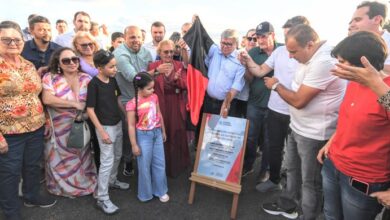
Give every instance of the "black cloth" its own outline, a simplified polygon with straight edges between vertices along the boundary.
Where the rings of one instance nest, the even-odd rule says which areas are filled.
[[[24,46],[23,50],[21,54],[26,60],[28,60],[33,63],[37,71],[40,67],[47,66],[49,63],[50,58],[52,54],[56,49],[61,48],[61,46],[53,42],[49,42],[49,45],[46,51],[42,51],[38,49],[35,43],[34,39],[27,41]]]
[[[86,106],[94,108],[95,113],[99,121],[103,125],[115,125],[121,120],[120,111],[118,100],[118,98],[121,94],[117,83],[115,78],[110,77],[108,83],[103,82],[96,76],[90,81],[88,85],[87,98]]]

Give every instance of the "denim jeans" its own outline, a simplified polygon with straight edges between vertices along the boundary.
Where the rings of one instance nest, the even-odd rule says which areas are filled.
[[[35,131],[20,134],[8,135],[4,135],[5,138],[8,144],[9,149],[6,154],[0,154],[0,205],[7,219],[21,219],[20,208],[20,200],[18,197],[18,187],[20,179],[20,174],[22,174],[23,180],[23,188],[22,188],[24,199],[29,201],[33,201],[38,198],[40,187],[40,164],[42,160],[44,146],[43,141],[44,128],[42,127]]]
[[[146,201],[150,200],[155,196],[160,197],[167,193],[168,189],[167,184],[167,180],[165,168],[165,161],[164,148],[162,136],[161,128],[154,128],[154,129],[145,131],[137,129],[136,133],[137,137],[137,142],[139,147],[141,151],[141,155],[137,157],[138,169],[138,197],[140,201]]]
[[[247,139],[246,150],[244,160],[244,170],[249,170],[253,168],[253,165],[256,158],[256,149],[258,145],[259,136],[261,135],[264,139],[263,144],[263,155],[261,165],[261,171],[267,169],[268,165],[268,144],[266,120],[267,120],[268,110],[267,108],[263,108],[257,107],[249,103],[247,106],[247,118],[249,121],[249,127]]]
[[[330,159],[325,159],[322,171],[324,195],[324,215],[327,220],[339,220],[343,219],[350,220],[348,219],[359,220],[374,220],[377,214],[380,213],[383,207],[378,203],[377,199],[369,196],[351,186],[349,182],[350,178],[338,170]],[[368,194],[379,191],[386,191],[390,186],[390,182],[382,183],[370,184]]]
[[[317,161],[316,157],[320,149],[325,145],[327,141],[314,140],[300,135],[292,131],[288,138],[286,149],[287,184],[287,188],[282,193],[278,201],[279,206],[280,206],[287,210],[296,208],[298,200],[302,199],[302,208],[304,219],[314,220],[320,214],[323,200],[322,191],[321,164]]]
[[[120,122],[116,125],[112,126],[107,126],[103,125],[103,129],[107,132],[113,144],[107,144],[103,143],[100,133],[96,130],[97,137],[99,142],[100,150],[100,167],[98,177],[98,185],[97,196],[99,200],[108,200],[109,198],[108,190],[109,186],[109,183],[113,183],[117,180],[118,167],[121,159],[122,153],[122,137],[123,139],[122,130],[122,122]]]
[[[268,139],[269,146],[268,151],[268,156],[270,175],[270,181],[276,184],[280,182],[280,169],[281,171],[283,149],[285,144],[285,140],[287,139],[288,131],[290,130],[289,126],[290,120],[290,116],[276,112],[270,109],[267,117]]]

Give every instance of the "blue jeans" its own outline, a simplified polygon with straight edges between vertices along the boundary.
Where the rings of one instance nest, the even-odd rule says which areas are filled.
[[[150,200],[155,196],[160,197],[167,193],[168,189],[167,185],[167,181],[165,167],[165,161],[164,148],[162,136],[161,128],[154,128],[154,129],[145,131],[137,129],[136,133],[137,137],[137,142],[139,147],[141,151],[141,155],[137,157],[138,169],[138,197],[140,201],[146,201]]]
[[[349,183],[350,178],[338,170],[330,159],[325,159],[322,170],[324,198],[324,215],[327,220],[351,219],[356,220],[374,220],[377,214],[381,212],[382,205],[378,203],[377,199],[369,196],[351,186]],[[370,184],[368,194],[379,191],[386,191],[390,186],[390,182],[385,183],[380,183]]]
[[[21,219],[20,208],[20,201],[18,197],[18,187],[20,179],[20,174],[22,174],[23,180],[23,195],[25,200],[32,201],[38,198],[40,187],[40,164],[42,160],[44,146],[43,141],[44,128],[42,127],[35,131],[20,134],[8,135],[4,135],[5,138],[8,144],[9,149],[6,154],[0,154],[0,205],[7,219]]]
[[[264,139],[263,146],[263,155],[261,165],[261,172],[268,168],[268,145],[267,130],[266,121],[268,113],[268,108],[263,108],[257,107],[249,103],[248,102],[247,109],[247,118],[249,121],[249,127],[247,139],[246,149],[244,161],[244,170],[249,170],[253,168],[253,165],[256,158],[256,149],[258,145],[259,136],[261,135]]]
[[[282,193],[278,201],[278,205],[288,210],[297,208],[297,201],[302,200],[302,208],[304,219],[315,220],[321,212],[323,198],[322,191],[321,164],[317,161],[316,157],[320,149],[325,145],[327,141],[316,140],[302,136],[292,131],[288,138],[286,149],[287,184],[287,188]]]

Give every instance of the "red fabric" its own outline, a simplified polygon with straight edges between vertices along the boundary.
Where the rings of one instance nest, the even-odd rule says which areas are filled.
[[[377,103],[377,97],[371,90],[366,87],[354,82],[350,82],[347,88],[346,94],[340,108],[338,123],[335,135],[331,144],[329,154],[330,158],[333,162],[338,170],[349,176],[351,176],[359,180],[371,183],[380,183],[390,181],[390,113],[383,107]],[[385,82],[390,86],[390,77],[386,77]]]
[[[240,168],[243,151],[243,149],[242,147],[232,167],[231,171],[230,171],[228,176],[226,180],[227,182],[236,183],[238,184],[239,182],[240,177],[239,172],[240,174]]]
[[[167,138],[166,142],[164,143],[166,167],[166,174],[171,177],[176,177],[190,165],[190,158],[188,145],[186,135],[186,100],[185,91],[187,86],[186,79],[186,72],[182,63],[178,61],[173,61],[174,68],[172,73],[167,78],[163,73],[155,77],[155,86],[154,88],[159,100],[160,108],[163,117]],[[149,70],[154,69],[163,63],[162,61],[157,61],[150,64],[148,68]],[[181,68],[181,77],[174,81],[174,73],[180,70]]]
[[[200,112],[202,107],[205,94],[207,88],[208,80],[199,70],[195,68],[190,64],[188,66],[187,72],[188,92],[188,96],[191,120],[192,124],[197,125],[199,120]]]

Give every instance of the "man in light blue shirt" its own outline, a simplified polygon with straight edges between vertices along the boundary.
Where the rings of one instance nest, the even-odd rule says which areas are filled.
[[[245,68],[237,58],[238,53],[237,48],[239,38],[238,31],[231,29],[226,29],[221,35],[220,49],[215,43],[210,48],[205,62],[208,68],[208,76],[209,80],[207,88],[207,93],[204,102],[203,109],[205,113],[220,114],[224,116],[237,116],[237,108],[238,108],[235,97],[243,88],[245,84],[244,76]]]
[[[117,82],[122,94],[121,99],[122,104],[124,105],[135,96],[134,92],[133,79],[137,73],[142,71],[146,71],[149,63],[152,62],[152,57],[150,53],[142,44],[142,32],[138,27],[134,26],[130,26],[125,29],[124,37],[126,41],[116,48],[113,53],[116,59],[117,63],[118,73],[116,74],[116,78]]]
[[[152,56],[149,51],[142,46],[143,41],[141,29],[136,26],[128,26],[125,30],[124,34],[125,42],[116,48],[113,53],[117,62],[117,67],[118,71],[115,77],[121,92],[121,102],[124,108],[127,102],[135,96],[135,92],[133,84],[133,80],[137,72],[146,71],[149,64],[152,60]],[[124,111],[122,115],[123,143],[124,168],[123,175],[130,176],[134,174],[131,161],[132,157],[131,152],[131,148],[128,135],[128,127],[126,115]]]

